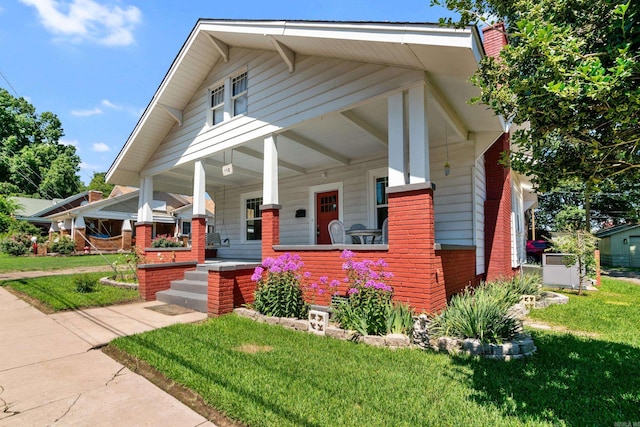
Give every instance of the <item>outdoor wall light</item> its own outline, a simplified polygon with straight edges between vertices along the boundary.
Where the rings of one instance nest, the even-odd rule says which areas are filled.
[[[623,239],[623,244],[628,244],[628,239],[626,238]]]

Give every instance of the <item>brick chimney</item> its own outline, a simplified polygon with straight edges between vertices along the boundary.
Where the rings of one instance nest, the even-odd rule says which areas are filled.
[[[104,194],[100,191],[93,190],[89,190],[88,195],[88,202],[91,203],[102,200],[102,195]]]
[[[502,48],[508,43],[504,23],[500,22],[492,26],[488,26],[482,29],[483,35],[483,45],[487,56],[498,57]]]

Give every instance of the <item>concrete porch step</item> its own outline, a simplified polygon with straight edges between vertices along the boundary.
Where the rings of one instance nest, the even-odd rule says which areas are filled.
[[[197,311],[207,313],[207,294],[198,294],[190,292],[179,291],[174,289],[169,289],[164,291],[160,291],[156,293],[156,299],[159,301],[170,304],[174,304]]]
[[[208,280],[208,270],[204,269],[198,270],[197,268],[196,270],[192,270],[185,272],[185,276],[184,279],[187,280],[196,281],[200,281],[206,284]]]
[[[179,291],[188,292],[198,294],[206,295],[208,290],[208,286],[207,281],[199,281],[187,279],[186,278],[181,280],[173,280],[171,283],[171,289]]]

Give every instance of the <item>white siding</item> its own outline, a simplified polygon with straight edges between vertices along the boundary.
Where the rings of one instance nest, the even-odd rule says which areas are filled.
[[[430,151],[431,181],[437,185],[434,192],[435,232],[436,242],[440,243],[462,245],[474,245],[474,180],[473,176],[474,166],[474,151],[472,142],[462,141],[448,144],[449,162],[451,167],[450,176],[444,176],[444,165],[446,161],[446,151],[444,146],[433,147]]]
[[[311,222],[313,206],[309,206],[309,187],[333,183],[342,183],[344,204],[341,208],[343,221],[347,228],[356,223],[368,224],[370,221],[367,194],[369,187],[367,183],[367,171],[386,166],[386,158],[326,170],[327,178],[322,177],[321,172],[281,180],[279,184],[280,202],[282,209],[280,213],[280,242],[284,245],[299,245],[312,244],[310,236],[315,227]],[[241,243],[241,222],[240,201],[241,194],[262,189],[260,185],[237,188],[228,188],[217,192],[212,196],[217,208],[216,217],[216,231],[220,233],[222,238],[229,238],[231,243],[230,248],[221,248],[217,250],[221,257],[261,258],[261,241]],[[297,209],[306,209],[305,218],[294,218]]]
[[[145,167],[145,173],[157,173],[176,165],[192,161],[289,127],[310,119],[346,109],[373,97],[381,96],[422,81],[424,77],[421,71],[373,64],[366,64],[328,58],[312,57],[297,58],[295,73],[289,73],[287,67],[276,53],[246,49],[232,48],[230,62],[216,64],[183,112],[183,126],[174,126]],[[245,66],[248,70],[248,114],[234,118],[212,127],[206,126],[208,88]]]
[[[512,221],[511,225],[512,231],[511,247],[512,249],[512,267],[515,268],[524,263],[526,259],[526,230],[524,224],[523,193],[523,190],[521,185],[515,174],[512,174]]]
[[[486,174],[484,160],[484,155],[475,161],[474,180],[474,205],[475,227],[476,263],[476,274],[485,274],[485,210],[484,208],[486,200]]]

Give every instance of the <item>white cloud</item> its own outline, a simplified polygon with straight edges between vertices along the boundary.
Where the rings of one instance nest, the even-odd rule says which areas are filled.
[[[137,118],[141,116],[144,109],[139,109],[131,106],[125,105],[115,104],[108,100],[105,99],[101,101],[101,105],[113,109],[117,111],[123,111]]]
[[[82,41],[90,41],[109,46],[126,45],[134,43],[133,29],[143,20],[141,10],[134,6],[128,6],[124,8],[114,5],[108,5],[102,4],[95,0],[20,0],[23,4],[35,7],[38,13],[43,26],[52,33],[77,42]]]
[[[111,151],[111,149],[107,144],[103,143],[93,143],[92,147],[94,151],[99,152],[107,152]]]
[[[60,139],[59,142],[61,145],[68,146],[73,146],[77,148],[79,147],[79,142],[76,140],[72,140]]]
[[[80,117],[84,117],[103,114],[103,112],[100,108],[96,108],[88,110],[72,110],[71,113],[74,116]]]

